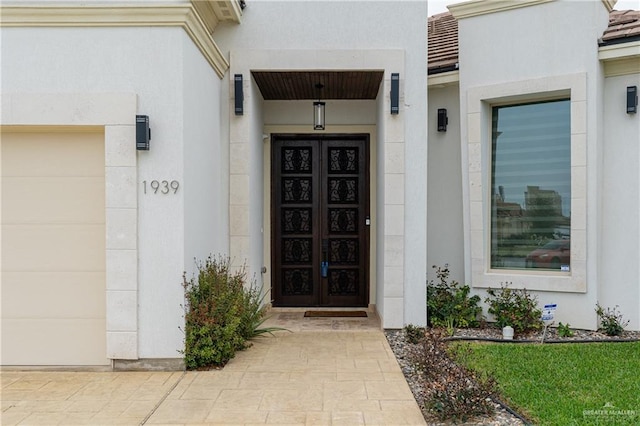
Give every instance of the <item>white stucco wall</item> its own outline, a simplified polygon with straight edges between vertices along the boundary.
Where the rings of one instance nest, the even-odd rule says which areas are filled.
[[[627,329],[640,330],[640,324],[640,242],[640,156],[640,114],[626,114],[626,86],[640,86],[640,72],[639,74],[605,78],[604,95],[604,116],[605,130],[603,156],[603,178],[601,232],[600,254],[601,270],[598,298],[602,307],[613,307],[617,305],[624,318],[631,320]]]
[[[251,86],[253,95],[247,101],[249,107],[252,112],[249,132],[250,148],[248,166],[252,172],[249,178],[249,191],[250,197],[248,201],[249,212],[251,212],[249,234],[259,244],[251,244],[250,254],[247,260],[249,277],[252,280],[256,280],[259,285],[263,284],[261,268],[264,262],[263,245],[259,243],[264,235],[263,225],[264,215],[269,213],[264,210],[263,180],[264,170],[264,158],[263,117],[262,98],[254,81],[250,79],[248,82]]]
[[[388,164],[385,153],[384,135],[386,134],[387,128],[384,118],[387,112],[383,101],[384,95],[379,92],[377,102],[377,151],[379,154],[376,160],[378,170],[383,170],[388,169]],[[378,173],[377,181],[378,187],[374,188],[376,195],[376,202],[375,207],[377,211],[377,220],[374,224],[374,228],[378,236],[384,236],[384,225],[387,220],[384,207],[385,203],[385,192],[386,182],[384,173]],[[389,279],[389,274],[385,274],[386,266],[385,268],[386,238],[379,238],[376,253],[370,253],[371,257],[376,259],[376,273],[378,282],[383,283]],[[378,312],[385,312],[385,300],[386,300],[384,288],[380,288],[376,293],[375,301]],[[397,169],[402,169],[404,165],[404,155],[399,155]],[[403,273],[400,278],[400,282],[403,282]],[[370,207],[374,208],[374,204]]]
[[[202,55],[189,39],[183,39],[184,56],[182,81],[183,87],[184,178],[185,228],[185,263],[187,272],[191,272],[194,259],[202,260],[209,255],[223,254],[228,253],[228,223],[223,220],[227,213],[226,205],[220,201],[227,189],[223,184],[222,166],[229,161],[222,153],[222,144],[219,130],[221,126],[221,87],[224,83],[213,73],[210,66],[202,59]]]
[[[436,279],[434,265],[439,266],[449,265],[450,278],[461,283],[465,282],[464,267],[464,240],[462,216],[462,180],[461,161],[459,89],[456,83],[447,87],[429,89],[429,113],[430,123],[428,131],[428,201],[428,226],[427,230],[428,240],[428,279]],[[449,121],[446,132],[437,132],[437,110],[441,108],[446,108]]]
[[[216,30],[216,41],[223,52],[230,55],[231,74],[242,73],[246,82],[252,70],[385,70],[385,75],[378,104],[385,111],[378,116],[377,126],[382,126],[381,120],[386,122],[384,134],[378,131],[377,140],[379,148],[391,143],[402,152],[402,165],[394,177],[399,184],[394,190],[393,204],[378,204],[378,221],[386,217],[388,221],[378,225],[378,262],[393,269],[393,282],[388,285],[387,278],[392,272],[387,268],[383,283],[379,284],[377,298],[385,297],[385,304],[377,303],[386,327],[399,327],[407,323],[425,323],[426,233],[426,40],[409,31],[398,32],[397,28],[416,28],[420,32],[426,29],[426,2],[299,1],[295,2],[256,1],[248,3],[243,15],[243,24],[236,28],[222,24]],[[246,151],[246,147],[240,148],[241,144],[260,143],[248,135],[255,124],[255,117],[246,113],[242,118],[231,117],[230,143],[232,164],[234,156],[233,150]],[[246,239],[241,233],[252,228],[261,212],[251,210],[237,236],[231,233],[232,254],[237,246],[240,256],[255,252],[250,246],[265,244],[254,230]],[[390,118],[388,101],[389,79],[392,72],[401,72],[401,113]],[[234,188],[245,187],[242,175],[234,176],[232,167],[230,186],[233,212]],[[269,121],[286,122],[282,115],[274,118],[275,110],[262,106]],[[245,110],[252,96],[259,96],[251,86],[245,84]],[[385,163],[378,162],[378,187],[384,184]],[[347,118],[359,121],[360,112]],[[389,149],[377,150],[381,156]]]
[[[603,80],[602,67],[598,59],[597,41],[607,26],[608,12],[602,2],[557,1],[459,20],[460,60],[460,90],[463,182],[465,241],[472,241],[465,248],[465,276],[472,277],[474,285],[499,287],[500,283],[512,282],[518,287],[546,289],[537,293],[540,304],[558,302],[557,320],[582,328],[597,327],[594,309],[598,294],[598,280],[602,275],[599,269],[598,252],[602,179],[601,165],[603,126],[602,106]],[[529,93],[533,97],[550,89],[572,91],[572,259],[571,276],[562,277],[551,274],[514,274],[507,271],[488,271],[488,265],[482,261],[489,225],[487,212],[489,175],[487,171],[488,107],[493,99],[515,99],[509,96],[520,96],[520,101],[526,100]],[[473,201],[478,187],[482,188],[482,207]],[[478,230],[478,212],[485,212],[483,224]],[[470,147],[480,142],[481,149],[471,151]],[[478,96],[486,96],[487,102],[478,102]],[[491,48],[478,49],[478,43]],[[474,169],[482,164],[482,172]],[[475,101],[468,101],[471,92]],[[510,38],[504,34],[518,34]],[[585,83],[576,84],[583,78]]]
[[[468,87],[541,77],[558,74],[566,74],[585,71],[585,67],[594,72],[598,67],[597,56],[597,41],[607,27],[608,19],[608,11],[602,1],[588,1],[582,2],[560,0],[547,3],[468,18],[459,20],[460,59],[460,74],[461,86]],[[490,49],[477,49],[479,41]],[[566,31],[570,22],[571,31]],[[505,34],[518,35],[510,37]]]
[[[150,150],[137,152],[137,178],[138,206],[137,228],[127,229],[121,237],[137,241],[137,292],[133,291],[127,299],[108,307],[108,314],[114,322],[139,333],[125,342],[132,347],[112,346],[110,351],[116,359],[130,353],[142,358],[181,357],[177,351],[183,346],[183,336],[179,328],[183,325],[181,279],[183,271],[193,269],[192,257],[218,248],[213,236],[210,243],[200,233],[224,232],[225,224],[212,224],[220,208],[213,200],[221,194],[215,190],[200,196],[200,192],[215,185],[204,180],[215,179],[216,170],[205,170],[205,162],[214,167],[217,138],[205,135],[216,130],[219,83],[214,82],[215,73],[198,54],[189,37],[181,28],[2,28],[2,93],[61,93],[82,95],[89,98],[104,93],[132,93],[137,95],[138,106],[137,113],[149,116],[152,133]],[[175,194],[154,194],[149,185],[145,195],[142,181],[150,185],[151,180],[178,180],[181,189]],[[184,163],[202,155],[194,170],[185,173]],[[194,144],[192,150],[183,151],[183,140]],[[195,97],[193,106],[185,108],[185,99]],[[203,78],[205,88],[198,87],[195,78]],[[185,216],[185,202],[190,202],[189,213]],[[132,136],[129,143],[136,144]]]
[[[351,101],[341,100],[325,100],[325,105],[326,122],[332,125],[376,125],[376,101],[368,100],[355,100]],[[313,106],[311,101],[266,101],[263,103],[264,115],[264,121],[266,125],[300,125],[307,126],[307,131],[313,119]]]
[[[191,0],[135,0],[136,3],[153,3],[158,4],[167,3],[171,4],[180,3],[187,3]],[[65,0],[64,4],[88,4],[92,3],[97,4],[104,3],[104,0]],[[60,3],[60,0],[36,0],[40,3]],[[9,0],[15,3],[20,3],[20,0]],[[9,3],[9,1],[6,2]]]

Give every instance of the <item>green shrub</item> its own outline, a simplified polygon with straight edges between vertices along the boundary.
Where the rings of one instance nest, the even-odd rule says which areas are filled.
[[[470,289],[469,285],[461,285],[455,280],[449,280],[449,273],[448,264],[443,267],[433,266],[436,270],[437,281],[431,280],[427,287],[427,321],[429,326],[440,327],[447,327],[451,332],[454,327],[466,328],[467,327],[477,327],[479,324],[479,319],[482,309],[478,305],[480,301],[480,297],[476,295],[469,297]]]
[[[266,317],[262,301],[261,291],[253,284],[247,288],[245,270],[231,271],[229,258],[220,257],[214,258],[210,257],[198,265],[198,276],[189,280],[183,275],[183,285],[185,293],[185,347],[183,352],[187,369],[193,369],[224,365],[234,356],[236,351],[246,348],[246,341],[264,332],[269,332],[273,329],[259,329]]]
[[[542,312],[537,306],[537,298],[529,293],[524,289],[514,289],[508,288],[508,285],[501,285],[501,289],[498,290],[490,288],[486,292],[490,295],[485,300],[489,305],[488,312],[494,316],[499,327],[509,326],[513,327],[514,331],[519,333],[528,331],[539,330],[542,326],[541,316]]]
[[[604,309],[597,302],[596,307],[596,313],[600,320],[600,330],[604,331],[604,333],[610,336],[617,336],[621,335],[627,325],[628,325],[629,321],[624,321],[622,314],[617,311],[618,305],[612,309],[608,308]]]

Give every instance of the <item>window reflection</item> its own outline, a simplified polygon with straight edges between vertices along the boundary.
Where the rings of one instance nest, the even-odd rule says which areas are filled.
[[[492,182],[491,267],[510,269],[531,268],[570,271],[571,173],[570,130],[570,100],[553,101],[494,107],[492,117]]]

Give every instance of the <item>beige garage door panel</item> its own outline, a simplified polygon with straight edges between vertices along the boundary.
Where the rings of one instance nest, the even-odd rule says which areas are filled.
[[[3,242],[3,270],[8,271],[105,271],[105,234],[104,225],[54,225],[41,224],[33,225],[4,225],[2,234]]]
[[[105,318],[106,312],[105,276],[103,272],[4,272],[2,278],[2,310],[3,316],[15,319],[26,318],[37,319],[56,318],[60,319]]]
[[[4,224],[21,223],[93,223],[97,220],[104,225],[104,216],[105,182],[103,177],[5,177],[3,187],[3,216],[2,220]]]
[[[37,319],[27,320],[10,320],[3,320],[2,351],[2,361],[4,365],[104,365],[108,363],[105,357],[106,351],[106,340],[102,332],[102,338],[97,339],[96,330],[105,330],[106,324],[105,319],[97,319],[65,320],[53,319],[41,320]],[[97,359],[103,361],[98,363]]]
[[[2,158],[2,365],[107,365],[106,342],[105,226],[104,133],[64,133],[47,133],[1,133]]]
[[[12,159],[9,161],[2,160],[2,173],[3,177],[12,176],[43,176],[47,177],[58,176],[104,176],[104,135],[100,133],[2,133],[2,155]]]

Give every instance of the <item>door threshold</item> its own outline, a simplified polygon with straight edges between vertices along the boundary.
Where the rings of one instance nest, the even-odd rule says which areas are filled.
[[[344,307],[336,308],[302,307],[270,307],[266,314],[267,319],[263,325],[265,327],[276,327],[291,332],[331,332],[378,331],[382,330],[380,318],[375,309],[375,305],[370,305],[366,308],[359,307],[353,308]],[[332,311],[334,312],[358,310],[367,312],[367,317],[305,317],[305,311],[315,310]],[[288,336],[290,333],[282,332],[277,332],[277,335]]]
[[[332,310],[322,309],[320,310],[309,310],[305,311],[304,316],[310,318],[368,318],[368,313],[364,310],[361,309],[357,310]]]
[[[369,315],[378,314],[375,303],[367,306],[346,306],[336,307],[314,306],[272,306],[270,303],[266,305],[267,313],[275,314],[284,313],[294,313],[298,312],[303,313],[307,311],[365,311]]]
[[[291,307],[275,307],[270,304],[266,304],[267,311],[273,313],[296,312],[301,312],[303,313],[310,310],[317,311],[321,310],[324,311],[349,311],[362,310],[368,313],[377,313],[376,306],[375,304],[370,304],[366,307],[360,306],[338,307],[309,306]]]

